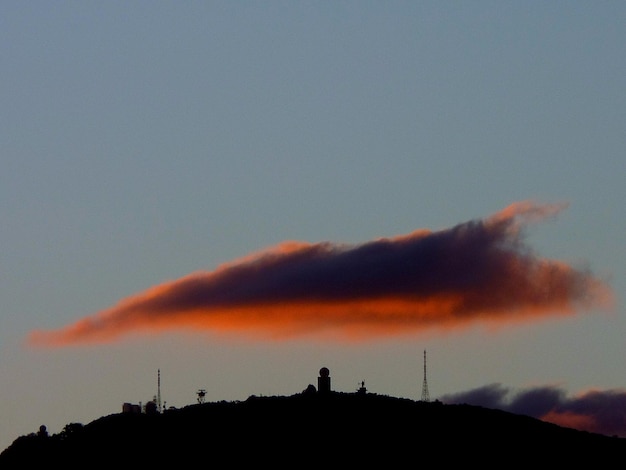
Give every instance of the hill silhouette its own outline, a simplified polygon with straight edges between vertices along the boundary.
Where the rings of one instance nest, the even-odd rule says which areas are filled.
[[[0,468],[32,468],[36,465],[56,465],[68,468],[96,465],[162,465],[167,462],[177,466],[218,466],[268,465],[285,468],[314,465],[322,468],[343,465],[351,467],[380,465],[390,469],[402,465],[435,462],[439,465],[474,464],[491,467],[513,464],[559,464],[593,462],[595,466],[613,465],[626,454],[626,440],[562,427],[525,416],[469,405],[448,405],[437,402],[426,402],[369,393],[311,392],[311,387],[302,393],[289,396],[260,397],[252,396],[244,401],[202,403],[160,413],[149,414],[118,413],[102,417],[84,425],[70,422],[59,434],[21,436],[0,454]]]

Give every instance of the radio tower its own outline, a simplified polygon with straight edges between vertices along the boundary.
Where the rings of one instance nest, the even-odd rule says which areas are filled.
[[[424,350],[424,362],[423,366],[424,370],[424,374],[422,390],[421,399],[422,402],[429,402],[430,398],[428,388],[427,378],[426,357],[426,350]]]
[[[157,405],[158,413],[161,413],[162,411],[161,400],[161,396],[160,377],[160,369],[158,369],[157,388],[158,388],[157,393]]]

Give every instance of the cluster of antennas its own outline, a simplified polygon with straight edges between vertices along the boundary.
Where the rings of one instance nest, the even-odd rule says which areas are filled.
[[[139,414],[143,412],[147,414],[158,414],[163,412],[166,408],[165,406],[166,402],[161,403],[160,370],[158,368],[157,377],[157,393],[151,401],[146,402],[142,410],[141,404],[123,403],[123,413],[134,413]],[[319,376],[317,380],[317,391],[311,384],[304,392],[312,392],[327,393],[331,391],[331,381],[330,372],[327,367],[322,367],[319,371]],[[421,401],[430,402],[427,379],[426,356],[426,350],[423,351],[423,379]],[[202,388],[196,391],[198,404],[203,404],[207,393],[206,389]],[[357,392],[363,394],[367,392],[364,381],[361,381]]]

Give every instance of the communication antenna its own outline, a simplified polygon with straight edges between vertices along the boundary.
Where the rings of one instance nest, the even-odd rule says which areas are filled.
[[[162,413],[161,398],[160,379],[160,369],[158,369],[157,386],[158,389],[157,394],[157,405],[158,413]]]
[[[426,355],[426,350],[424,350],[424,361],[423,365],[424,371],[423,384],[422,388],[421,401],[425,402],[429,402],[430,398],[428,389],[427,376]]]

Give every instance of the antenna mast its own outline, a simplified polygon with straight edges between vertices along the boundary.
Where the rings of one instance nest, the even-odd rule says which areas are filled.
[[[161,413],[162,411],[161,400],[161,396],[160,377],[160,369],[158,369],[157,386],[158,390],[157,391],[157,405],[158,413]]]
[[[424,350],[424,361],[423,365],[424,371],[423,383],[422,390],[421,401],[425,402],[429,402],[430,398],[428,389],[427,376],[426,355],[426,350]]]

